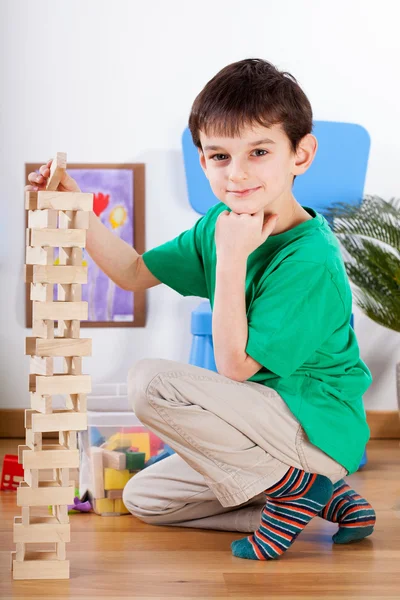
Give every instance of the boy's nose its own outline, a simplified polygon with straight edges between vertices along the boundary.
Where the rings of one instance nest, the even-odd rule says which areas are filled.
[[[245,168],[242,164],[232,162],[229,174],[229,180],[233,182],[238,181],[245,181],[248,177],[247,172]]]

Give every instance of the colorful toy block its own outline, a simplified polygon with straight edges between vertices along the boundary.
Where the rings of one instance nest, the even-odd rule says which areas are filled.
[[[128,469],[120,471],[110,468],[104,468],[104,490],[116,490],[124,488],[126,484],[132,476]]]
[[[145,456],[146,456],[145,452],[134,452],[126,451],[126,468],[130,471],[143,469],[145,465]]]
[[[0,486],[0,490],[4,491],[7,490],[16,490],[20,482],[24,477],[24,470],[23,466],[19,464],[18,459],[18,455],[6,454],[4,457],[2,471]]]

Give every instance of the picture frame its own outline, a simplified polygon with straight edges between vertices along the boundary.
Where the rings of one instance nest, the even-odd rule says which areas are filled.
[[[145,165],[141,163],[115,164],[104,163],[69,163],[66,170],[77,182],[82,192],[94,192],[94,211],[105,225],[130,244],[141,255],[145,250]],[[88,301],[88,320],[81,322],[81,327],[145,327],[147,312],[146,301],[146,291],[131,292],[118,287],[99,269],[84,248],[84,262],[88,267],[88,283],[82,286],[82,300]],[[30,299],[30,284],[26,283],[26,328],[32,328],[32,303]],[[28,174],[38,170],[43,163],[25,163],[25,179],[28,184]],[[25,227],[27,228],[28,212],[26,210]]]

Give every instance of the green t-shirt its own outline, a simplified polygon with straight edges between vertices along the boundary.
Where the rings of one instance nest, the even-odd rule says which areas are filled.
[[[352,473],[358,469],[370,433],[361,397],[372,383],[371,373],[360,357],[358,344],[350,322],[352,307],[352,294],[338,242],[324,217],[310,208],[303,207],[313,218],[283,233],[271,236],[248,257],[245,289],[248,338],[245,352],[264,366],[248,380],[260,383],[276,390],[302,425],[312,443],[334,459]],[[230,208],[221,202],[214,206],[189,229],[171,240],[143,254],[143,260],[148,268],[158,279],[184,296],[197,296],[209,299],[212,309],[214,301],[216,268],[215,226],[219,213]]]

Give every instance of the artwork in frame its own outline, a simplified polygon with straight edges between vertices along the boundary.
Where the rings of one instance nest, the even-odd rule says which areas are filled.
[[[94,193],[94,212],[106,227],[134,248],[141,255],[145,250],[145,165],[141,163],[135,164],[71,164],[67,168],[68,172],[77,182],[82,192]],[[81,321],[81,327],[144,327],[146,323],[146,291],[131,292],[118,287],[93,261],[85,248],[83,254],[83,265],[88,265],[88,283],[82,286],[82,300],[88,302],[88,321]],[[26,327],[32,327],[32,304],[30,300],[30,284],[26,284]],[[25,176],[26,182],[29,172],[38,171],[42,163],[25,164]],[[58,264],[58,249],[54,250],[54,264]],[[54,285],[54,300],[57,301],[57,286]],[[26,228],[27,226],[27,210],[26,215]]]

